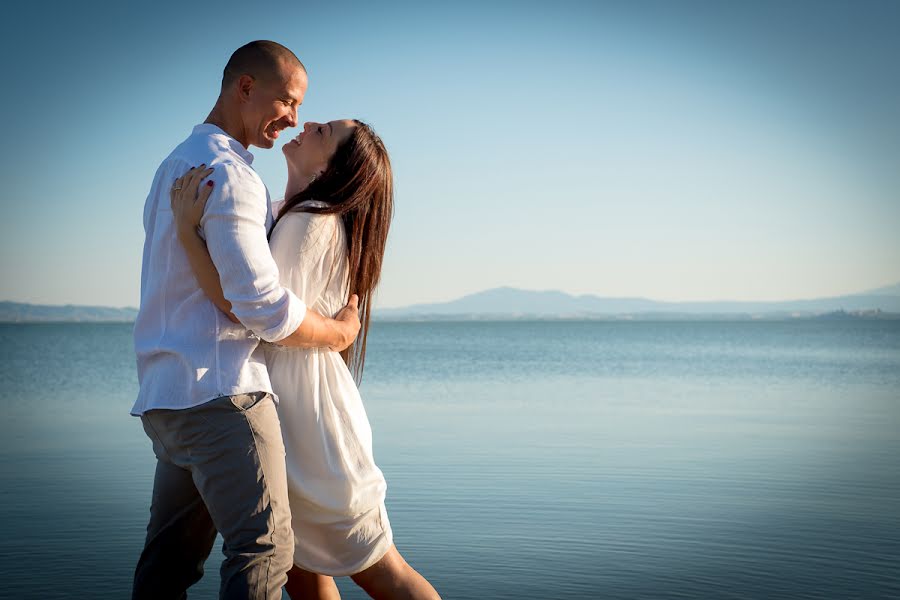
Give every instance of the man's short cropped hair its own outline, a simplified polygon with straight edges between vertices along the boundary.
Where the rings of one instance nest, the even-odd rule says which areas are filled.
[[[284,46],[276,42],[265,40],[257,40],[249,43],[237,49],[231,56],[223,71],[222,85],[223,89],[230,85],[242,75],[246,74],[258,79],[269,80],[280,75],[282,63],[296,66],[306,72],[305,67],[293,52]]]

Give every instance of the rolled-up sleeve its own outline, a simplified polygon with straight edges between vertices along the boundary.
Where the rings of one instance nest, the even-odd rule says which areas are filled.
[[[245,167],[231,164],[214,165],[214,173],[208,178],[215,182],[201,222],[201,230],[205,238],[210,255],[219,273],[224,296],[232,304],[232,312],[243,325],[264,340],[271,342],[283,340],[299,327],[306,314],[306,305],[294,294],[280,284],[278,269],[268,246],[266,226],[267,212],[267,198],[264,186],[255,174]]]

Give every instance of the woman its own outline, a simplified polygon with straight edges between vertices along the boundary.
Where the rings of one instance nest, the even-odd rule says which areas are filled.
[[[334,315],[354,293],[359,297],[361,332],[355,343],[342,355],[327,349],[290,349],[268,344],[265,354],[272,385],[279,398],[278,410],[284,439],[295,546],[294,567],[288,574],[287,591],[292,598],[340,598],[333,576],[349,576],[373,598],[439,598],[433,587],[403,559],[392,542],[392,533],[384,505],[386,483],[372,456],[371,429],[353,376],[362,377],[372,296],[378,283],[393,206],[393,184],[389,158],[382,142],[369,126],[357,120],[338,120],[324,124],[306,123],[303,132],[282,148],[289,170],[284,202],[275,209],[277,216],[269,243],[283,284],[319,314]],[[213,171],[193,169],[176,182],[171,198],[180,237],[202,289],[230,317],[230,304],[223,296],[217,273],[197,229],[212,185],[199,182]]]

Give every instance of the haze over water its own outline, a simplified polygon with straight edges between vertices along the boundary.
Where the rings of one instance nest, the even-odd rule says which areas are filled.
[[[900,595],[900,404],[900,321],[815,321],[757,322],[600,323],[596,322],[375,323],[362,393],[374,428],[376,457],[388,478],[388,507],[398,547],[446,598],[879,598]],[[0,423],[0,554],[4,598],[127,598],[148,515],[154,460],[138,420],[127,415],[137,389],[129,325],[0,325],[0,383],[7,415]],[[221,553],[217,543],[202,581],[191,590],[191,598],[216,598]],[[348,580],[340,581],[344,598],[364,597]]]

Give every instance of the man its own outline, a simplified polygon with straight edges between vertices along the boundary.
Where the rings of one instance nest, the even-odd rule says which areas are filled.
[[[225,67],[219,99],[207,119],[163,161],[156,174],[144,211],[145,240],[141,284],[141,304],[134,331],[140,391],[131,413],[139,416],[152,442],[157,461],[147,538],[135,572],[133,598],[161,600],[186,597],[186,589],[200,579],[217,531],[224,537],[220,598],[280,598],[293,555],[283,445],[271,387],[258,344],[260,339],[289,346],[346,348],[353,342],[360,326],[355,298],[332,320],[316,314],[281,284],[265,237],[273,217],[266,187],[252,168],[249,146],[271,148],[283,129],[297,125],[297,110],[308,86],[305,68],[290,50],[274,42],[256,41],[237,49]],[[172,183],[192,167],[203,164],[213,169],[208,184],[213,186],[201,228],[235,322],[216,308],[199,287],[175,232],[170,205]]]

